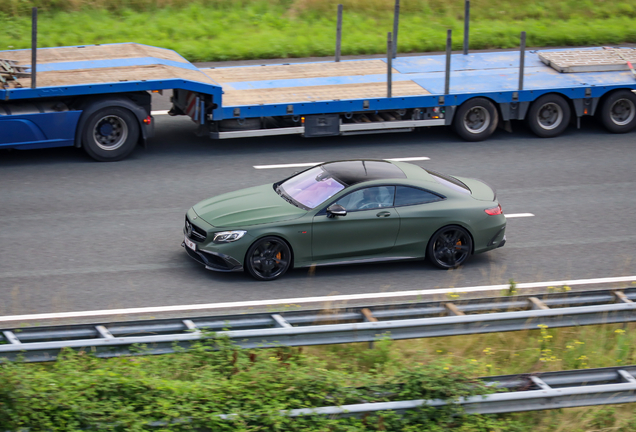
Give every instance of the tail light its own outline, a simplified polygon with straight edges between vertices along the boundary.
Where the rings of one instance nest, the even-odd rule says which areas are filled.
[[[498,215],[499,215],[503,213],[500,203],[498,206],[493,208],[485,209],[485,212],[489,215],[493,215],[491,216]]]

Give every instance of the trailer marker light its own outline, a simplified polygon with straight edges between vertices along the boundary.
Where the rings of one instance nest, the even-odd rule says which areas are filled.
[[[143,120],[143,123],[146,124],[150,124],[152,120],[152,118],[153,117],[149,116]]]

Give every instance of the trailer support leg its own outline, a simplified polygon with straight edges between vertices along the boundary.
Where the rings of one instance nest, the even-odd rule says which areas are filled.
[[[31,58],[32,56],[31,65],[31,88],[35,89],[37,84],[36,81],[37,57],[37,7],[32,7],[32,49]]]
[[[449,94],[450,90],[450,77],[451,59],[452,37],[452,30],[447,30],[446,51],[446,57],[445,80],[445,87],[444,94]]]
[[[393,44],[392,57],[396,59],[397,53],[397,48],[398,32],[399,22],[400,0],[395,0],[394,16],[393,35]]]
[[[519,91],[523,90],[524,71],[525,61],[526,36],[526,31],[522,31],[520,37],[520,55],[519,78]]]
[[[392,97],[392,57],[393,51],[392,34],[393,33],[389,32],[387,38],[387,96],[388,98]]]
[[[335,62],[340,62],[341,48],[342,25],[343,4],[339,4],[337,10],[337,18],[336,41]]]
[[[469,31],[470,9],[470,0],[466,0],[465,3],[465,9],[464,32],[463,54],[466,55],[468,54],[469,44]]]

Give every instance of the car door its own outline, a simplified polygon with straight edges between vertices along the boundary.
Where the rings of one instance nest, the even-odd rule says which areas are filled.
[[[312,242],[312,251],[313,261],[344,261],[351,259],[388,252],[395,244],[400,224],[399,217],[393,206],[395,191],[395,186],[376,186],[356,190],[329,204],[338,204],[344,207],[348,213],[344,216],[328,217],[326,211],[319,212],[313,219]]]
[[[424,189],[407,186],[397,186],[394,204],[400,219],[400,228],[394,251],[402,255],[415,257],[424,256],[427,242],[433,233],[444,224],[444,221],[448,219],[448,202],[446,198]]]

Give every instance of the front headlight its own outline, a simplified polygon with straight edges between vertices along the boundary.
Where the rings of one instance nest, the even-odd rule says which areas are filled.
[[[247,231],[241,230],[236,230],[234,231],[226,231],[214,233],[213,242],[216,243],[227,243],[235,241],[241,238],[245,235]]]

